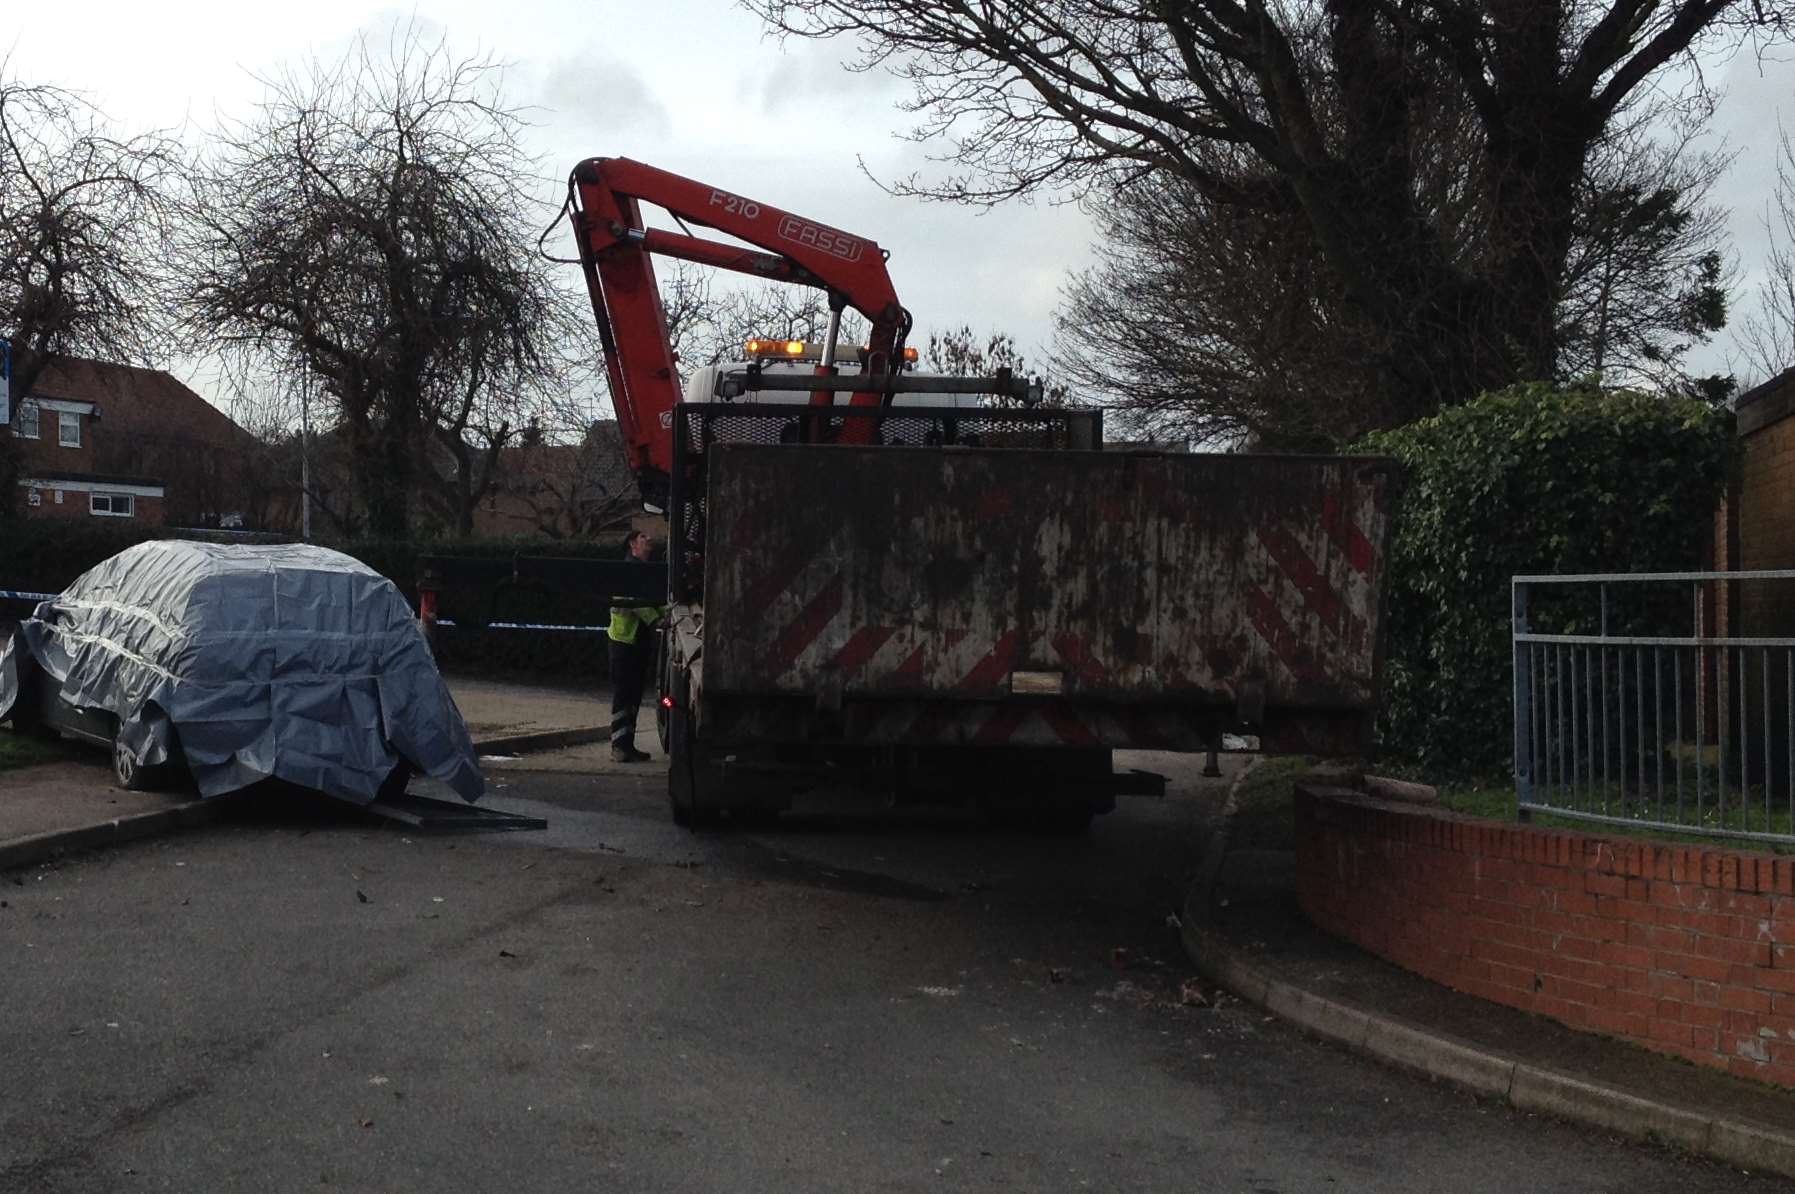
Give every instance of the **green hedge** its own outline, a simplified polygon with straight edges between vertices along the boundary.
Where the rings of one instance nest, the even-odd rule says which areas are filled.
[[[53,593],[61,591],[86,570],[117,553],[140,542],[161,537],[159,529],[132,521],[104,519],[71,519],[41,517],[0,521],[0,589]]]
[[[1512,735],[1511,576],[1518,574],[1672,571],[1698,568],[1734,452],[1731,414],[1701,402],[1628,392],[1527,385],[1496,392],[1406,427],[1368,436],[1354,450],[1394,456],[1408,469],[1388,575],[1385,705],[1379,733],[1386,753],[1415,762],[1438,777],[1501,773],[1510,765]]]

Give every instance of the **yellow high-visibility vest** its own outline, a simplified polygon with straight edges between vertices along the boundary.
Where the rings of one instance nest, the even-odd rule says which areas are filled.
[[[608,637],[613,641],[630,645],[636,641],[642,626],[653,626],[662,616],[661,608],[653,606],[641,606],[635,607],[611,606]]]

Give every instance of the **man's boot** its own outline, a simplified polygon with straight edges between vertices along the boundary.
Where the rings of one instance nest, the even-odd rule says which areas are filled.
[[[652,756],[629,745],[613,744],[611,752],[612,761],[620,763],[636,763],[650,760]]]

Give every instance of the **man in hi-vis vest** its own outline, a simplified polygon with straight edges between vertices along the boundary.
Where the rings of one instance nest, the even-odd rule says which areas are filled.
[[[613,693],[610,741],[613,761],[630,763],[648,760],[651,756],[635,747],[636,720],[646,681],[654,660],[654,626],[662,616],[660,607],[612,605],[608,630],[610,671]],[[652,551],[652,544],[646,532],[630,531],[624,539],[627,559],[647,563]]]

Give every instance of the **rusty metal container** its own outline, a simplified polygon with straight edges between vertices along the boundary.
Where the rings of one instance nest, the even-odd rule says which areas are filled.
[[[1398,480],[1392,462],[1368,458],[1271,456],[726,444],[714,447],[708,475],[709,542],[704,561],[705,698],[712,741],[824,740],[876,744],[991,745],[1205,749],[1224,729],[1259,734],[1264,750],[1351,754],[1366,746],[1379,696],[1384,580]]]

